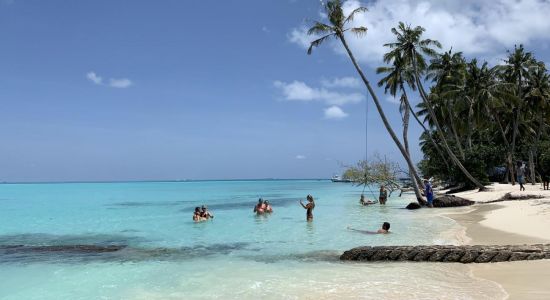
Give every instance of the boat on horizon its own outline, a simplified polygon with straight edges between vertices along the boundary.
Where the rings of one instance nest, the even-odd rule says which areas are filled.
[[[332,176],[331,181],[334,182],[339,182],[350,183],[353,181],[349,179],[344,179],[339,175],[336,174]]]

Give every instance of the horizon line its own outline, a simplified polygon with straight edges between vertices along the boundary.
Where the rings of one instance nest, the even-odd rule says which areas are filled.
[[[226,181],[280,181],[303,180],[330,180],[330,178],[261,178],[257,179],[245,178],[238,179],[178,179],[156,180],[92,180],[60,181],[1,181],[0,184],[64,184],[87,183],[140,183],[155,182],[160,183],[167,182],[165,183],[184,182],[203,182]]]

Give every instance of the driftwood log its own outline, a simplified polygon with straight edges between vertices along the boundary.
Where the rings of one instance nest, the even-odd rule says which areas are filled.
[[[372,246],[359,247],[346,251],[340,256],[340,260],[351,261],[414,261],[472,263],[481,263],[511,261],[526,260],[550,259],[550,244],[537,244],[533,245],[465,245],[461,246],[443,245],[419,246]]]

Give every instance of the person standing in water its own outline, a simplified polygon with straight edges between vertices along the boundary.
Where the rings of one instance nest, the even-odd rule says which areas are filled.
[[[263,214],[265,211],[265,206],[264,202],[262,198],[260,198],[257,205],[255,205],[253,212],[254,210],[254,214],[255,213],[259,215],[259,214]]]
[[[385,205],[387,200],[387,190],[386,190],[384,185],[381,185],[380,190],[379,201],[381,205]]]
[[[427,206],[431,208],[432,206],[433,208],[433,189],[429,181],[428,180],[424,180],[425,190],[425,195],[427,199]]]
[[[308,222],[313,220],[313,213],[312,215],[313,210],[315,207],[315,203],[313,198],[311,195],[307,195],[306,199],[307,199],[308,202],[305,206],[303,203],[301,199],[300,202],[300,203],[303,208],[307,210],[306,214],[306,218]]]

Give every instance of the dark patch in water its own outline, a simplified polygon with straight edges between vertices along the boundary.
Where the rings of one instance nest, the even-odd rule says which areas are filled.
[[[341,254],[339,251],[329,250],[316,250],[318,251],[313,251],[301,253],[286,254],[274,255],[263,255],[241,256],[244,258],[252,260],[259,262],[270,263],[274,263],[282,261],[296,261],[307,262],[330,261],[338,261]]]
[[[57,235],[41,233],[31,233],[33,234],[1,235],[0,236],[0,246],[15,245],[38,246],[43,246],[48,245],[52,246],[65,245],[99,245],[103,246],[114,245],[131,245],[140,243],[146,241],[140,237],[112,234],[93,234],[71,235]]]
[[[0,245],[0,264],[5,263],[74,263],[103,262],[136,262],[152,260],[161,261],[178,261],[198,258],[202,258],[217,255],[227,255],[234,251],[246,249],[247,243],[229,243],[227,244],[220,244],[202,245],[173,248],[151,248],[133,247],[123,244],[105,246],[94,244],[73,244],[33,246],[18,244],[4,245]],[[101,244],[108,244],[107,240]],[[247,249],[256,251],[259,249]]]
[[[113,203],[109,204],[105,204],[106,207],[113,208],[137,207],[165,207],[176,206],[186,204],[192,202],[197,202],[195,201],[188,200],[188,201],[181,200],[179,201],[154,201],[142,202],[130,201]]]
[[[134,233],[141,232],[141,231],[133,229],[124,229],[126,230],[122,230],[119,232],[126,233]]]

